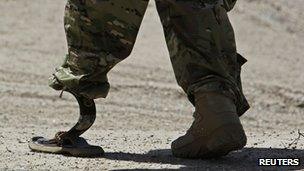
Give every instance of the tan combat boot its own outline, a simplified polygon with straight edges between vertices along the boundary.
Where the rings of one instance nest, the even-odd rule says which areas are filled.
[[[199,93],[195,94],[195,104],[196,110],[194,114],[194,120],[190,128],[185,135],[179,138],[172,142],[171,146],[173,155],[176,157],[185,158],[201,158],[205,159],[210,158],[214,158],[226,155],[230,152],[235,150],[242,149],[246,145],[247,139],[244,131],[236,111],[235,103],[229,98],[221,94],[213,92],[209,92],[207,93]]]

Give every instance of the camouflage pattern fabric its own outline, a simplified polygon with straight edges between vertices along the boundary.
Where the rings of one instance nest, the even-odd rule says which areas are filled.
[[[232,9],[236,0],[156,0],[157,9],[162,22],[170,55],[176,78],[178,83],[188,95],[190,101],[194,104],[194,95],[196,91],[204,91],[209,92],[213,91],[220,92],[232,98],[237,106],[238,114],[241,115],[249,108],[249,106],[242,92],[240,76],[241,66],[247,61],[241,55],[237,54],[234,33],[226,12]],[[110,88],[107,77],[107,73],[118,63],[130,55],[136,39],[138,31],[148,4],[148,0],[68,0],[65,12],[65,27],[67,38],[69,51],[62,66],[57,68],[50,81],[50,86],[57,90],[62,90],[67,89],[91,99],[102,98],[106,97]]]

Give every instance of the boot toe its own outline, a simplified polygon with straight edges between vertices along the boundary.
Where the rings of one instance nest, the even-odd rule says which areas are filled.
[[[199,158],[204,159],[208,159],[221,157],[227,155],[229,152],[241,149],[246,145],[246,136],[241,126],[242,125],[228,125],[218,130],[211,135],[207,137],[201,136],[196,137],[190,134],[185,135],[180,137],[174,141],[173,141],[171,145],[172,153],[175,157],[182,158],[189,158],[194,159]]]
[[[204,148],[203,141],[201,138],[198,139],[191,135],[185,135],[180,137],[171,143],[172,154],[176,157],[181,158],[190,158],[194,159],[197,158],[201,158],[202,155],[201,152],[204,152],[208,150]]]

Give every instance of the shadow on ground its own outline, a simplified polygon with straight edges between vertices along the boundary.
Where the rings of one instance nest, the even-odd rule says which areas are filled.
[[[297,170],[304,169],[304,150],[275,149],[267,148],[245,148],[240,151],[234,152],[225,157],[219,159],[205,160],[197,160],[179,159],[172,156],[171,150],[167,149],[153,150],[145,154],[136,154],[119,152],[111,153],[106,153],[104,158],[112,160],[125,161],[132,161],[142,163],[156,163],[160,164],[181,165],[179,169],[186,170],[232,170],[283,170]],[[257,167],[259,157],[260,158],[300,158],[300,166],[268,167]],[[131,170],[150,170],[146,168],[139,168],[137,169],[128,169]]]

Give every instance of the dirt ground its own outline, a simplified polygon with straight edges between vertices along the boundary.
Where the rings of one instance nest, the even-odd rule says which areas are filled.
[[[277,169],[304,169],[304,137],[286,149],[292,141],[298,137],[298,130],[304,132],[304,52],[304,0],[241,0],[230,14],[236,33],[238,51],[249,60],[243,69],[244,91],[252,107],[242,119],[248,138],[248,144],[244,150],[234,152],[220,159],[207,161],[199,160],[186,160],[174,158],[170,151],[170,142],[184,133],[192,121],[192,107],[175,81],[159,19],[156,13],[154,1],[150,4],[134,50],[131,56],[111,71],[109,76],[112,86],[108,98],[97,100],[97,120],[93,127],[83,135],[93,144],[101,145],[107,153],[103,158],[79,158],[48,154],[34,153],[28,149],[28,140],[35,135],[53,136],[56,131],[69,129],[78,119],[78,107],[71,95],[65,94],[63,99],[58,98],[59,92],[54,91],[47,86],[48,77],[61,62],[66,51],[66,42],[62,22],[65,0],[2,0],[0,4],[1,13],[0,18],[0,162],[0,170],[130,170],[143,169],[226,170],[243,170],[276,169],[257,167],[258,158],[288,158],[292,157],[301,158],[302,166],[286,168],[282,167]]]

